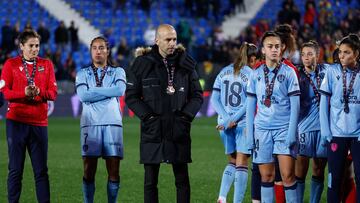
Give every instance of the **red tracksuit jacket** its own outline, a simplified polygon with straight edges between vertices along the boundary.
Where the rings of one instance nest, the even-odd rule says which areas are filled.
[[[51,61],[43,58],[37,58],[36,71],[34,79],[34,84],[40,88],[40,94],[32,100],[27,99],[25,95],[25,88],[28,84],[21,56],[17,56],[6,61],[3,68],[1,78],[5,81],[5,85],[2,89],[5,99],[8,100],[8,108],[6,118],[16,121],[37,126],[48,126],[48,117],[47,115],[48,107],[47,100],[55,100],[57,93],[57,88],[53,65]],[[29,75],[31,75],[33,68],[33,64],[27,64]]]

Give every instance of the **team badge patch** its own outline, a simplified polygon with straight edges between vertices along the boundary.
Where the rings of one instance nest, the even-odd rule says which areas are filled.
[[[340,78],[340,76],[338,75],[336,77],[338,81]]]
[[[257,80],[260,81],[261,79],[261,77],[258,77]]]
[[[331,149],[333,152],[337,151],[338,147],[337,143],[331,143]]]
[[[38,68],[38,72],[43,72],[45,68],[43,67],[45,66],[39,66]]]
[[[281,84],[285,79],[285,75],[281,74],[280,73],[277,77],[277,79]]]
[[[19,70],[22,71],[23,69],[22,65],[21,67],[20,65]]]
[[[322,80],[325,76],[325,73],[323,72],[322,71],[319,75],[319,76]]]

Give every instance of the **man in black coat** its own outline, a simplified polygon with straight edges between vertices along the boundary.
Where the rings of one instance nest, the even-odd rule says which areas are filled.
[[[199,83],[198,76],[195,69],[196,63],[192,57],[188,54],[182,46],[177,45],[177,34],[173,26],[167,24],[163,24],[158,27],[156,31],[155,44],[151,47],[137,49],[137,56],[132,66],[127,71],[128,80],[125,101],[128,106],[141,120],[140,159],[140,163],[144,164],[145,173],[144,188],[144,203],[158,203],[158,191],[157,186],[160,163],[168,163],[172,164],[177,192],[177,202],[185,203],[190,201],[190,188],[187,163],[191,163],[191,142],[190,133],[191,123],[199,110],[203,101],[201,88]]]

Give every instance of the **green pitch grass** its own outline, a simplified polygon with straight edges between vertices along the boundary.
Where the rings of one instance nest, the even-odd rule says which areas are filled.
[[[79,119],[67,118],[53,118],[49,120],[49,145],[48,162],[51,191],[51,201],[57,203],[75,203],[82,202],[82,174],[83,170],[82,161],[80,154],[79,123]],[[194,120],[192,131],[192,153],[193,163],[189,165],[191,186],[191,202],[198,203],[207,203],[216,202],[222,174],[224,167],[227,163],[222,143],[215,128],[216,122],[216,118],[202,118]],[[120,169],[121,181],[121,188],[119,193],[118,202],[127,203],[136,203],[143,202],[143,167],[139,163],[139,120],[135,118],[126,118],[124,121],[124,134],[125,158],[121,163]],[[175,203],[176,190],[174,184],[171,165],[162,164],[159,177],[159,196],[160,202],[167,203]],[[7,202],[7,191],[6,187],[7,173],[7,164],[8,160],[5,130],[5,123],[3,119],[0,123],[0,202]],[[29,203],[36,203],[36,199],[33,175],[30,159],[27,154],[24,172],[22,191],[20,202]],[[98,163],[98,167],[96,177],[96,185],[95,202],[100,203],[107,202],[106,189],[107,174],[104,161],[100,159]],[[310,177],[309,173],[307,182],[305,200],[309,200]],[[248,183],[246,195],[244,202],[251,202],[250,197],[250,188]],[[232,188],[228,196],[229,202],[232,202]],[[324,190],[322,202],[325,202],[326,190]]]

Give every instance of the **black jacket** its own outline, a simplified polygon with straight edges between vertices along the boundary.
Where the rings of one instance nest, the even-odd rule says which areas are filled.
[[[137,50],[138,56],[131,67],[127,71],[127,88],[125,101],[128,106],[141,120],[140,159],[140,163],[159,163],[163,162],[174,163],[186,163],[191,162],[191,141],[190,134],[191,122],[199,110],[203,101],[201,88],[198,80],[198,76],[195,69],[196,63],[185,51],[182,47],[178,47],[173,55],[168,58],[168,63],[175,63],[174,83],[175,91],[174,95],[170,95],[166,94],[167,80],[167,72],[161,56],[158,52],[158,48],[155,44],[152,48],[142,48]]]

